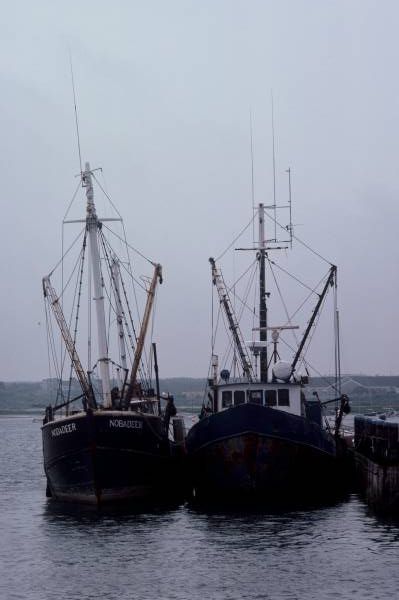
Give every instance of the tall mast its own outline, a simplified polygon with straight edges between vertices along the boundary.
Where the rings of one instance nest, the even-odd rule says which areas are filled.
[[[260,294],[259,317],[260,341],[265,343],[260,350],[260,381],[265,384],[268,380],[268,370],[267,349],[266,345],[267,341],[267,317],[266,294],[265,268],[266,246],[264,223],[264,211],[265,211],[263,203],[260,203],[258,212],[259,218],[259,255],[260,277]]]
[[[85,170],[82,175],[82,185],[86,188],[87,206],[86,226],[89,236],[95,304],[96,308],[99,355],[98,363],[99,363],[102,385],[103,403],[104,407],[108,408],[112,407],[111,394],[108,351],[106,333],[106,327],[104,303],[103,286],[100,263],[100,255],[98,243],[98,232],[101,227],[101,223],[98,219],[94,203],[94,197],[92,181],[92,176],[89,163],[85,163]]]

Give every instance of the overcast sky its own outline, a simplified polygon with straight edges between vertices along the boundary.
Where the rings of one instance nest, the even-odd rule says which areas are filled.
[[[343,372],[398,374],[399,248],[396,229],[398,212],[399,86],[399,7],[396,1],[171,0],[58,2],[54,0],[17,1],[3,4],[0,31],[1,94],[0,98],[2,230],[0,238],[1,261],[0,380],[38,380],[48,376],[41,279],[56,262],[60,249],[60,223],[77,184],[78,165],[69,59],[70,48],[75,71],[83,159],[103,168],[108,191],[125,219],[128,237],[133,245],[164,265],[165,282],[158,295],[157,338],[161,376],[206,376],[210,349],[210,274],[208,256],[217,256],[251,218],[250,109],[253,114],[255,201],[271,203],[273,186],[270,94],[273,89],[276,138],[277,197],[286,202],[286,168],[292,168],[294,215],[297,234],[339,267]],[[327,372],[331,363],[321,361],[318,369]],[[308,277],[317,280],[316,271]]]

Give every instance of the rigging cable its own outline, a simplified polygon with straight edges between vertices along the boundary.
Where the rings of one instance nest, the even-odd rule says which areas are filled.
[[[123,231],[124,231],[125,239],[122,238],[111,229],[104,224],[102,225],[105,227],[114,235],[128,247],[140,256],[145,260],[154,266],[158,264],[147,257],[138,250],[129,244],[126,239],[125,229],[123,220],[119,212],[113,203],[110,197],[105,190],[93,172],[93,177],[100,188],[109,201],[121,220]]]
[[[336,388],[340,397],[341,394],[341,367],[340,344],[340,335],[339,320],[338,297],[338,291],[337,272],[336,270],[334,280],[334,322],[335,344],[335,362],[336,384]]]
[[[321,304],[310,334],[306,344],[306,346],[303,350],[300,362],[299,363],[299,369],[301,366],[305,362],[306,355],[309,349],[311,344],[318,325],[320,320],[324,305],[326,301],[327,295],[325,295]]]
[[[60,336],[60,372],[59,377],[62,382],[62,379],[67,357],[67,351],[65,346],[63,342],[62,336]],[[58,301],[60,302],[60,306],[62,306],[61,302],[64,294],[70,283],[74,274],[78,267],[82,259],[83,247],[78,256],[70,276],[64,288],[61,293],[58,297]],[[73,317],[74,310],[76,297],[76,292],[78,283],[76,283],[73,297],[73,301],[71,309],[68,327],[70,329]],[[86,235],[84,237],[84,242],[85,244]],[[78,271],[78,278],[79,276],[79,269]],[[70,371],[70,378],[71,376],[71,369]]]
[[[49,272],[48,277],[51,277],[55,271],[62,263],[70,251],[85,231],[86,227],[84,227],[78,234],[73,241],[65,253],[64,252],[61,258],[56,264],[53,269]]]
[[[325,276],[323,276],[323,277],[318,283],[310,292],[299,306],[294,312],[291,316],[290,320],[292,321],[293,319],[303,307],[312,295],[315,294],[319,295],[316,291],[325,280]],[[288,323],[283,324],[287,326]]]
[[[143,348],[143,353],[139,369],[140,379],[149,387],[151,387],[150,370],[150,365],[148,355],[146,348]],[[101,239],[103,250],[111,280],[112,282],[112,274],[110,264],[110,258],[108,250],[109,248],[110,253],[115,253],[108,241],[101,231]],[[113,305],[110,297],[106,291],[109,302],[116,316],[116,309]],[[122,286],[124,290],[126,303],[129,307],[124,285],[122,277],[121,278]],[[136,302],[137,312],[138,310],[138,302],[136,292],[133,285]],[[127,271],[131,279],[134,280],[133,276]],[[155,293],[154,302],[156,301],[156,295]],[[136,343],[137,341],[137,337],[135,332]],[[111,283],[113,289],[115,288]],[[143,288],[147,292],[147,289]],[[133,324],[132,317],[131,320]]]
[[[287,306],[284,300],[283,296],[273,269],[272,266],[272,261],[267,257],[269,263],[270,269],[270,271],[272,274],[274,281],[276,287],[281,301],[283,305],[287,320],[288,324],[292,327],[292,321],[290,318]],[[295,342],[298,344],[297,334],[296,336],[295,330],[292,330],[292,333],[295,339]]]
[[[70,275],[64,287],[59,295],[58,300],[62,299],[64,294],[66,291],[74,275],[76,270],[77,270],[82,258],[82,248],[77,258],[74,265]]]
[[[238,326],[242,317],[245,305],[246,305],[250,290],[253,284],[253,280],[255,276],[257,269],[254,269],[252,276],[248,282],[245,292],[244,297],[244,302],[239,315],[237,315],[237,322]],[[231,339],[230,344],[223,357],[224,362],[227,362],[229,359],[231,351],[234,345],[234,341],[235,340]],[[225,283],[222,271],[220,273],[221,277],[223,281],[224,286],[227,290]],[[227,332],[231,329],[227,327],[225,321],[224,322],[224,324]],[[224,316],[224,312],[222,310],[223,320],[224,320]]]
[[[62,396],[62,383],[60,367],[58,363],[58,359],[57,354],[55,347],[55,338],[53,328],[53,324],[52,320],[51,315],[46,317],[46,321],[48,325],[47,332],[48,330],[48,346],[50,350],[55,371],[56,376],[58,380],[58,387],[56,400],[55,404],[57,404],[57,400],[59,395],[60,380],[61,382],[61,398]],[[47,301],[46,304],[46,310],[48,311],[50,310]]]
[[[62,225],[65,225],[65,220],[68,215],[71,208],[75,200],[79,190],[81,186],[81,181],[80,179],[77,185],[77,186],[68,206],[63,218]]]
[[[233,287],[228,288],[228,292],[232,292],[233,296],[241,303],[242,307],[247,308],[248,311],[256,316],[257,314],[253,307],[249,306],[237,293],[233,291]],[[252,268],[255,264],[257,267],[257,259],[255,259],[255,260],[246,271],[240,279],[247,274],[251,267]],[[254,274],[251,275],[252,281],[254,277]]]
[[[337,392],[334,384],[332,384],[330,380],[324,375],[319,372],[315,366],[309,363],[305,358],[306,354],[308,351],[310,344],[310,340],[308,342],[306,348],[302,354],[300,365],[303,363],[305,364],[306,368],[308,367],[317,374],[317,376],[327,383],[329,387],[331,387]],[[294,353],[296,352],[296,349],[290,344],[281,336],[279,339],[284,344]],[[322,311],[320,310],[316,323],[315,322],[312,335],[310,339],[311,340],[313,337],[315,329],[317,326]],[[326,300],[325,296],[322,306]]]
[[[301,244],[305,247],[312,253],[331,266],[333,266],[333,264],[319,253],[312,248],[295,235],[292,232],[292,238],[299,242]],[[265,211],[265,214],[269,220],[273,221],[277,225],[283,230],[287,233],[287,226],[284,226],[275,219]]]
[[[135,338],[136,343],[137,345],[137,335],[133,323],[133,318],[130,309],[129,303],[128,303],[126,290],[121,276],[121,280],[126,302],[129,312],[130,319],[132,326]],[[106,246],[108,246],[111,253],[114,252],[110,244],[101,231],[101,237],[105,254],[108,256]],[[126,267],[121,263],[120,263],[125,269],[133,283],[136,282],[147,294],[147,289],[138,282],[136,280]],[[136,290],[134,285],[132,285],[133,289],[133,293],[135,300],[136,304],[136,308],[138,316],[138,320],[141,327],[140,315],[139,311],[137,295]],[[142,373],[141,365],[139,368],[140,377]],[[134,349],[132,345],[133,351]]]
[[[77,106],[75,87],[73,69],[71,52],[69,51],[71,75],[71,76],[73,92],[74,106],[75,116],[75,120],[77,139],[78,150],[80,170],[80,173],[82,173],[82,161],[81,154],[80,139],[78,119]]]
[[[254,215],[250,221],[225,250],[216,258],[215,257],[215,262],[218,262],[228,251],[250,226],[254,221],[256,214],[254,214]]]
[[[78,330],[78,325],[80,309],[80,305],[82,288],[84,271],[84,266],[85,254],[87,238],[87,232],[85,232],[81,254],[81,262],[79,280],[76,309],[75,318],[75,324],[73,340],[73,345],[76,351],[77,334]],[[73,365],[71,360],[67,400],[70,400],[72,378]],[[76,295],[76,288],[74,297],[73,306],[74,306]],[[67,405],[66,410],[67,415],[69,410]],[[72,322],[72,316],[71,319]]]
[[[309,361],[304,361],[305,365],[315,372],[317,376],[328,384],[328,387],[330,387],[336,391],[335,388],[334,384],[324,375],[320,373],[316,367],[308,362]],[[295,348],[293,348],[282,336],[280,339],[282,343],[284,343],[294,354],[295,352]]]
[[[283,268],[275,262],[270,259],[268,259],[270,265],[273,265],[290,277],[298,283],[307,289],[311,291],[315,291],[312,288],[293,275],[288,271]]]
[[[88,279],[88,294],[87,298],[88,302],[87,310],[88,324],[88,334],[87,357],[87,370],[89,371],[91,370],[92,354],[92,268],[91,261],[88,261],[88,271],[87,275]]]

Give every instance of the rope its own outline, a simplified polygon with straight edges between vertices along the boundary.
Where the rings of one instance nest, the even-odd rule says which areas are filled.
[[[76,198],[78,192],[80,188],[81,182],[81,180],[79,180],[75,191],[69,205],[68,204],[67,210],[64,216],[63,221],[63,225],[65,220],[68,215],[73,203]]]
[[[152,265],[152,266],[156,266],[157,263],[153,261],[144,255],[138,250],[132,246],[125,240],[122,238],[115,232],[103,222],[102,221],[102,226],[115,236],[120,241],[124,243],[130,249],[136,253],[142,258]],[[123,221],[122,224],[123,226]]]
[[[251,220],[237,236],[227,248],[216,258],[215,257],[215,262],[219,261],[228,251],[250,226],[254,221],[256,214],[254,214]]]
[[[51,277],[56,269],[58,268],[75,244],[85,231],[85,226],[79,233],[73,241],[70,246],[66,252],[62,254],[61,258],[48,275],[48,277]]]
[[[317,288],[319,288],[322,282],[325,281],[326,277],[324,275],[323,277],[318,283],[311,291],[306,297],[296,310],[294,312],[289,319],[284,325],[288,325],[303,307],[309,299],[313,294],[317,294]]]
[[[151,368],[149,356],[146,348],[143,348],[143,354],[139,370],[140,379],[147,388],[151,388]],[[111,287],[113,290],[114,294],[116,294],[115,286],[113,284],[113,280],[111,268],[111,262],[109,252],[117,255],[101,231],[101,241],[102,245]],[[107,290],[105,289],[110,307],[116,316],[117,315],[117,311]],[[152,331],[151,336],[153,336],[154,316],[156,305],[156,301],[157,295],[155,295],[154,302],[154,308],[152,316]],[[122,287],[124,291],[125,299],[127,305],[130,313],[129,305],[123,279],[121,275]],[[136,280],[129,271],[125,268],[132,281]],[[138,312],[138,305],[137,296],[135,292],[137,310]],[[126,326],[127,324],[125,314],[123,315]],[[147,291],[142,285],[140,287],[147,293]],[[131,319],[132,325],[134,329],[132,316]],[[135,332],[136,343],[137,341],[137,337]],[[109,327],[107,331],[111,331]]]
[[[292,321],[290,318],[288,310],[276,278],[274,271],[272,267],[272,261],[269,260],[270,270],[272,274],[274,281],[280,297],[280,299],[283,305],[287,320],[287,324],[292,325]],[[295,330],[292,330],[293,336],[294,334],[295,341],[298,345],[298,340],[296,335]]]
[[[80,307],[80,303],[82,287],[83,279],[85,254],[87,237],[87,232],[85,232],[81,254],[81,263],[80,270],[78,291],[76,308],[75,319],[75,325],[73,341],[74,346],[76,349],[76,345],[78,326]],[[71,390],[72,376],[72,361],[71,361],[69,382],[67,398],[69,402]],[[76,295],[76,288],[74,298],[73,305],[74,307]],[[66,412],[68,412],[68,408],[67,406]],[[71,319],[72,322],[72,316]]]
[[[241,304],[241,308],[247,308],[248,311],[252,314],[257,315],[255,308],[250,306],[237,294],[233,291],[232,294],[233,294],[234,298],[238,300]],[[254,280],[255,276],[257,269],[258,268],[255,268],[247,285],[247,288],[252,286],[253,278]],[[256,263],[252,263],[251,267],[255,266],[256,267],[257,267],[257,261],[254,262]],[[233,287],[232,289],[231,287],[229,291],[232,291]],[[249,295],[249,291],[247,295],[248,297]]]
[[[268,257],[269,264],[275,266],[280,270],[296,281],[298,283],[307,289],[313,291],[309,286],[296,277],[286,270],[276,263],[270,259]]]
[[[120,266],[126,271],[129,276],[129,278],[137,284],[142,290],[146,292],[147,291],[145,287],[140,282],[140,281],[135,278],[131,272],[126,266],[123,261],[119,261]],[[117,253],[111,245],[110,243],[105,237],[102,232],[101,232],[104,242],[108,248],[110,253],[116,255],[117,257]],[[131,269],[130,262],[130,258],[128,258],[128,264]],[[154,266],[152,262],[151,264]]]
[[[333,266],[333,264],[319,253],[313,249],[299,238],[291,232],[292,238],[299,242],[301,244],[305,247],[311,252],[325,262],[331,266]],[[269,220],[273,221],[274,224],[279,226],[280,228],[286,232],[287,232],[287,226],[284,226],[279,223],[275,218],[270,215],[265,211],[265,214]]]

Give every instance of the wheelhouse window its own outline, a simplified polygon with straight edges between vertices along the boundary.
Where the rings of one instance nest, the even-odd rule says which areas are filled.
[[[230,408],[232,405],[232,391],[223,391],[222,394],[222,408]]]
[[[245,403],[245,392],[241,390],[237,390],[235,391],[234,392],[234,405],[237,405]]]
[[[248,393],[248,401],[251,403],[259,404],[263,405],[263,395],[262,390],[249,390]]]
[[[274,390],[265,390],[265,400],[266,406],[271,407],[276,406],[277,404],[277,395],[276,390],[272,389]]]
[[[278,392],[278,406],[290,406],[289,399],[289,390],[287,389],[279,389]]]

